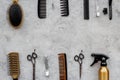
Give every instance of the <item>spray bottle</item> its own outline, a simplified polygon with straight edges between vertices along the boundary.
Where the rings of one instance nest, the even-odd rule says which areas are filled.
[[[90,55],[93,57],[94,57],[94,62],[90,65],[92,66],[100,61],[101,62],[101,66],[99,70],[99,80],[109,80],[109,71],[107,67],[107,63],[106,60],[110,58],[109,57],[105,55],[101,54],[96,54],[94,53]]]

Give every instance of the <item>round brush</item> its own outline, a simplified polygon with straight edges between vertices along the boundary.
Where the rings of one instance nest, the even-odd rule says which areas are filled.
[[[20,69],[19,58],[19,54],[16,52],[11,52],[11,54],[10,52],[8,56],[9,60],[9,64],[10,74],[12,76],[13,80],[18,80],[18,78],[20,73]]]

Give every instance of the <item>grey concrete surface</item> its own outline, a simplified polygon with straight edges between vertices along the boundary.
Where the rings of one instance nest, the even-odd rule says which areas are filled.
[[[79,65],[74,60],[74,55],[78,54],[82,50],[80,49],[84,50],[85,60],[84,58],[83,64],[83,68],[82,79],[80,80],[98,80],[98,74],[99,64],[95,66],[91,67],[90,68],[90,64],[93,62],[93,58],[89,55],[94,52],[99,53],[103,53],[109,56],[110,58],[108,61],[108,67],[110,71],[110,80],[119,80],[120,78],[120,24],[120,0],[113,0],[113,20],[110,21],[108,18],[108,15],[103,15],[102,10],[104,7],[108,7],[108,0],[99,0],[101,15],[99,18],[96,18],[95,9],[95,0],[90,0],[90,20],[87,21],[83,19],[83,0],[69,0],[70,10],[70,16],[68,17],[61,17],[60,14],[60,4],[59,0],[47,0],[47,18],[45,19],[39,19],[37,16],[37,1],[39,0],[19,0],[19,4],[22,6],[24,13],[24,19],[23,26],[19,29],[15,30],[9,25],[7,15],[8,17],[7,11],[12,2],[12,0],[0,0],[0,79],[3,80],[12,80],[11,76],[9,74],[7,55],[9,52],[16,51],[20,53],[20,61],[21,73],[19,79],[20,80],[32,80],[32,65],[31,63],[27,61],[26,57],[27,55],[32,53],[34,49],[38,50],[35,52],[39,55],[38,56],[36,67],[36,80],[59,80],[58,54],[59,53],[63,52],[67,54],[68,74],[68,80],[79,80]],[[44,56],[45,56],[47,55],[49,60],[50,74],[49,78],[46,78],[45,75]],[[54,9],[52,9],[52,3],[54,3]]]

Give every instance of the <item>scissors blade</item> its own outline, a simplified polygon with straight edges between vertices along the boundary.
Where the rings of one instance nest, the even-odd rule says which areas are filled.
[[[80,78],[81,80],[82,70],[82,64],[80,64]]]
[[[35,80],[35,64],[33,64],[33,80]]]

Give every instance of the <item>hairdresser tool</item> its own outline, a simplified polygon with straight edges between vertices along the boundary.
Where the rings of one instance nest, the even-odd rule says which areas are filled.
[[[109,0],[109,20],[112,20],[112,0]]]
[[[89,19],[89,0],[84,0],[84,19],[87,20]]]
[[[100,15],[99,7],[98,0],[96,0],[96,17],[99,17]]]
[[[79,68],[80,66],[79,70],[80,68],[80,76],[79,76],[81,80],[82,70],[82,65],[84,57],[83,52],[81,49],[81,53],[79,55],[75,55],[74,60],[79,63]]]
[[[48,77],[49,77],[49,68],[48,61],[48,57],[44,57],[45,69],[46,69],[45,72],[45,76]]]
[[[59,66],[60,79],[61,80],[67,80],[67,63],[66,54],[64,53],[60,53],[59,55],[58,53]]]
[[[104,16],[105,15],[108,14],[107,8],[104,8],[103,11]]]
[[[61,12],[61,16],[69,16],[69,4],[68,0],[60,0]]]
[[[33,51],[32,55],[28,55],[27,58],[27,60],[31,62],[33,66],[33,80],[35,80],[35,70],[36,62],[37,54],[35,52],[36,50],[34,48],[34,53]]]
[[[38,17],[42,19],[46,18],[46,0],[38,0]]]
[[[19,58],[19,54],[16,52],[12,52],[8,54],[9,61],[10,75],[12,76],[13,80],[18,80],[18,78],[20,74],[20,69]]]
[[[92,66],[100,61],[101,62],[101,66],[99,70],[99,80],[109,80],[109,71],[107,67],[107,63],[106,60],[110,58],[109,57],[105,55],[101,54],[92,53],[91,56],[94,57],[94,62],[90,65]]]
[[[9,19],[10,24],[14,27],[13,28],[17,29],[18,27],[19,29],[22,23],[23,18],[23,14],[21,6],[18,4],[18,0],[13,0],[13,3],[10,7],[8,11]]]

